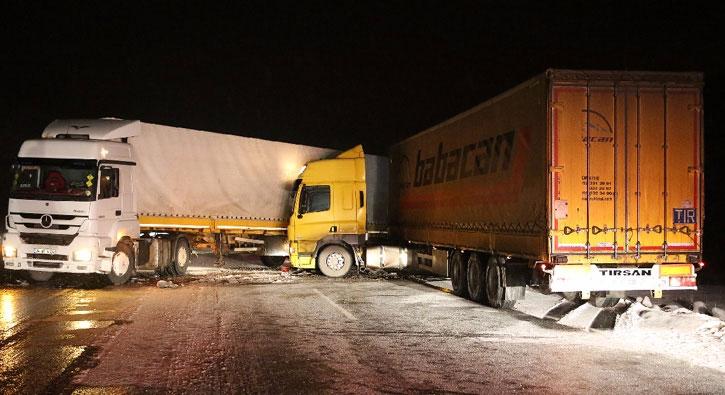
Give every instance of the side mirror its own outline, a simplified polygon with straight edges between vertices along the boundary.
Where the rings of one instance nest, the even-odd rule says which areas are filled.
[[[297,216],[298,219],[302,219],[303,218],[303,214],[301,213],[300,212]]]

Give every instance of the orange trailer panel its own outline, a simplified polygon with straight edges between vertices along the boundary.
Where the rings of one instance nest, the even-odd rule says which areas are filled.
[[[584,84],[558,84],[554,81],[552,97],[552,163],[553,239],[552,254],[622,254],[624,258],[652,260],[666,253],[685,253],[700,250],[702,217],[701,136],[701,101],[699,87],[670,87],[667,81],[642,85],[610,80],[605,86],[601,81],[590,81]]]

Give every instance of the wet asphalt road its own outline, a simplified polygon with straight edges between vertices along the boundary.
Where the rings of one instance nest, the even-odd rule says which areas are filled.
[[[158,289],[154,282],[96,289],[58,288],[50,286],[0,287],[0,393],[165,393],[321,393],[488,393],[492,392],[559,393],[626,393],[637,392],[682,393],[724,393],[725,374],[658,355],[621,349],[611,333],[582,332],[512,311],[497,311],[410,281],[360,278],[331,280],[312,275],[274,283],[279,275],[271,271],[267,282],[261,274],[256,284],[191,281],[176,289]]]

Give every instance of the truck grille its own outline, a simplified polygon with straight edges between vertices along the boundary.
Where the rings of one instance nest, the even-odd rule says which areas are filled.
[[[10,213],[12,214],[16,214],[25,219],[39,219],[45,214],[25,213]],[[51,214],[52,218],[56,220],[72,220],[78,217],[78,216],[73,215],[69,215]],[[80,216],[85,218],[87,217],[85,216]]]
[[[49,227],[45,228],[42,225],[33,223],[19,223],[17,224],[23,225],[28,228],[35,229],[49,229],[62,230],[66,230],[70,228],[70,225],[56,225],[54,224]]]
[[[32,267],[47,268],[61,268],[63,264],[62,262],[51,262],[31,261]]]
[[[52,234],[21,233],[20,236],[24,243],[29,244],[59,245],[64,246],[70,245],[77,235],[75,234],[70,235]]]
[[[27,254],[27,258],[36,259],[51,260],[64,261],[68,260],[68,256],[66,255],[54,254],[40,254],[31,253]]]

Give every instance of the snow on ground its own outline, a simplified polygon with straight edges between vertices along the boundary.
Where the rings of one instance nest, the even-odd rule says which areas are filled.
[[[711,315],[694,312],[682,305],[702,306],[699,311],[714,313],[725,306],[725,286],[704,285],[698,291],[686,295],[680,294],[670,294],[666,299],[653,299],[645,298],[621,300],[617,306],[610,308],[599,308],[585,302],[572,303],[555,294],[545,295],[532,288],[527,288],[525,300],[517,301],[514,309],[529,316],[553,320],[562,325],[587,330],[595,330],[605,337],[611,338],[610,346],[634,351],[651,352],[662,354],[685,361],[695,366],[709,367],[725,372],[725,322]],[[449,279],[430,278],[423,281],[431,286],[450,292],[452,287]],[[603,327],[596,324],[606,322],[608,330],[602,331],[594,329]],[[676,304],[675,300],[687,300]]]
[[[656,306],[648,307],[639,302],[635,302],[622,314],[618,317],[612,335],[624,337],[630,345],[644,349],[661,353],[684,360],[692,364],[717,369],[725,372],[725,322],[708,315],[696,313],[677,305]]]
[[[282,271],[276,268],[271,268],[262,264],[257,257],[248,255],[226,257],[224,265],[220,267],[215,265],[215,257],[208,255],[197,256],[187,270],[187,275],[192,278],[191,282],[207,283],[214,284],[255,284],[286,283],[295,282],[302,273],[293,275],[288,271]]]

